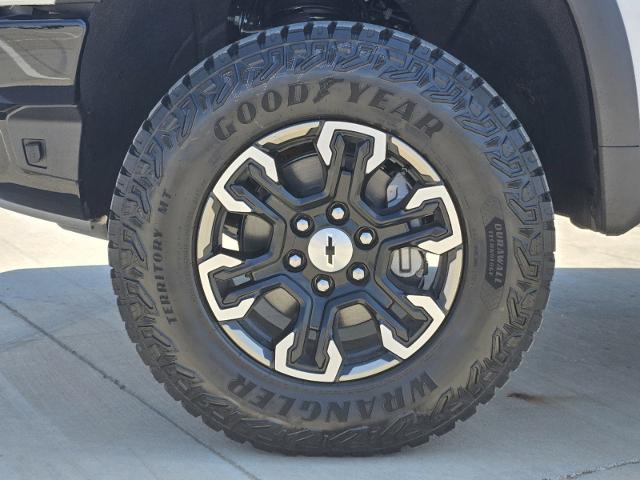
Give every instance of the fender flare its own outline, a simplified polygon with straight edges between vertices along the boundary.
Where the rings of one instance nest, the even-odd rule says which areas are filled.
[[[594,121],[597,132],[600,179],[600,210],[596,228],[607,234],[622,234],[640,223],[640,192],[635,184],[640,175],[640,100],[638,85],[640,74],[640,65],[636,65],[638,72],[634,68],[632,47],[628,36],[629,32],[620,7],[626,7],[629,0],[567,0],[575,21],[581,39],[591,85]],[[640,23],[633,18],[626,21]],[[615,81],[610,80],[615,73]]]

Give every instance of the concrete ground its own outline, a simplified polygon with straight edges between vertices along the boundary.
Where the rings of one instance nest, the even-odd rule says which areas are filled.
[[[223,435],[212,432],[188,414],[165,393],[142,364],[124,332],[110,288],[105,242],[67,233],[56,226],[0,210],[0,479],[137,479],[280,479],[299,478],[338,479],[490,479],[527,480],[586,478],[590,480],[628,480],[640,477],[640,228],[621,238],[608,238],[575,229],[559,218],[558,268],[544,325],[523,365],[491,403],[445,437],[435,439],[427,445],[387,457],[360,459],[324,459],[290,458],[262,453],[227,440]]]

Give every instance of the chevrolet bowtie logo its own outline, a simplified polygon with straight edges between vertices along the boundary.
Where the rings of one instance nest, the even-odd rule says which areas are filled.
[[[333,265],[333,262],[336,251],[333,241],[333,237],[329,236],[328,239],[328,243],[326,248],[325,251],[326,257],[327,255],[329,265]]]

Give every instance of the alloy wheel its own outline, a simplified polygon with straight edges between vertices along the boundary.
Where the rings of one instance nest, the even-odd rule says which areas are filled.
[[[239,155],[218,177],[202,210],[197,232],[197,277],[211,312],[230,340],[253,360],[284,375],[313,382],[343,382],[370,377],[397,366],[427,345],[444,325],[462,278],[463,238],[460,221],[450,192],[428,161],[400,139],[382,131],[356,123],[321,121],[293,125],[262,138]]]

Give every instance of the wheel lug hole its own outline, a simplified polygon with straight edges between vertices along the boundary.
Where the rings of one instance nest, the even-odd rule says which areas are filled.
[[[316,293],[324,296],[329,295],[333,290],[335,285],[333,279],[325,275],[319,275],[314,278],[313,282],[313,286]]]
[[[348,209],[345,204],[339,203],[333,203],[329,208],[327,212],[328,217],[331,222],[335,224],[341,224],[345,223],[348,219],[349,213]]]
[[[291,251],[286,257],[285,262],[285,266],[291,271],[300,271],[304,269],[306,265],[306,261],[305,257],[303,253],[298,251]]]
[[[305,215],[299,215],[293,220],[292,225],[295,232],[300,235],[306,236],[312,233],[314,226],[313,220],[309,217]]]
[[[350,267],[349,272],[349,277],[351,281],[357,284],[362,284],[368,281],[369,277],[369,270],[365,265],[361,264],[355,264]]]
[[[367,228],[365,228],[358,231],[356,235],[356,239],[358,244],[361,248],[369,249],[376,245],[377,237],[374,231]]]

